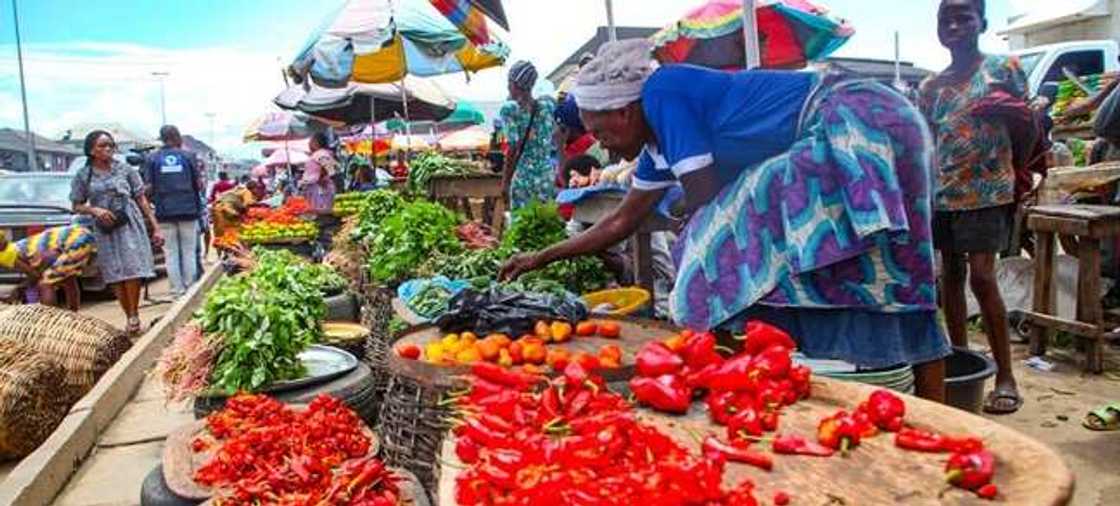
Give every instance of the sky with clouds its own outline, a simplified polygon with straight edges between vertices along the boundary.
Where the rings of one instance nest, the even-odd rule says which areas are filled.
[[[212,139],[223,152],[238,150],[242,130],[255,117],[272,109],[271,99],[284,88],[281,72],[323,17],[344,0],[108,0],[101,2],[70,0],[18,0],[31,126],[37,133],[55,138],[68,127],[81,122],[118,122],[141,134],[154,135],[160,123],[160,83],[154,72],[166,72],[167,120],[205,141]],[[822,0],[836,15],[849,19],[857,33],[837,55],[893,59],[893,33],[901,32],[901,57],[928,69],[940,69],[949,59],[936,40],[935,21],[937,0]],[[511,61],[529,58],[545,75],[594,34],[596,27],[607,23],[603,0],[504,0],[512,31],[504,37],[513,49]],[[0,126],[23,128],[10,2],[0,2]],[[618,26],[664,26],[698,4],[701,0],[614,0],[615,19]],[[466,79],[460,75],[438,79],[451,96],[480,101],[502,100],[505,93],[504,70],[490,69]],[[1045,6],[1053,0],[987,0],[991,28],[982,45],[986,51],[1006,51],[1006,44],[995,35],[1012,13]]]

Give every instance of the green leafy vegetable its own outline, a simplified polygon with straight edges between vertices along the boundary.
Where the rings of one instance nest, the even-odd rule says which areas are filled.
[[[371,279],[387,286],[392,286],[412,276],[429,257],[436,254],[455,255],[462,251],[462,246],[455,234],[455,227],[462,221],[459,216],[441,205],[424,201],[417,201],[408,204],[386,218],[368,243],[368,266]]]
[[[408,191],[414,195],[426,195],[428,191],[428,184],[433,177],[440,176],[446,177],[451,176],[468,176],[476,172],[471,166],[460,161],[449,158],[437,152],[427,152],[419,155],[409,164],[409,173],[407,185]]]
[[[397,191],[382,189],[364,193],[359,209],[357,223],[352,233],[352,238],[358,242],[364,242],[373,236],[383,220],[406,205],[406,201]]]

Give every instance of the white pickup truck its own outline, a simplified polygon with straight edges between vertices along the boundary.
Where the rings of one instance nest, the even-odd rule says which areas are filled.
[[[1064,81],[1068,72],[1079,77],[1111,72],[1120,71],[1120,46],[1114,40],[1084,40],[1065,42],[1033,47],[1016,51],[1011,54],[1019,57],[1024,71],[1028,78],[1029,90],[1032,96],[1038,95],[1044,83]]]

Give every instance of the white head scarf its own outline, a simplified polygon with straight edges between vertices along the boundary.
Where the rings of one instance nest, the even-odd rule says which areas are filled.
[[[603,45],[594,59],[582,68],[577,78],[575,86],[571,91],[580,109],[591,111],[604,111],[620,109],[640,99],[643,85],[656,68],[656,63],[651,56],[652,46],[650,42],[644,39],[631,39],[623,41],[609,42]]]

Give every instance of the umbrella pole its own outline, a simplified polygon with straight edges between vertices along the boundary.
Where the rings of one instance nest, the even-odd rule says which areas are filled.
[[[371,168],[376,169],[376,148],[375,144],[376,134],[376,97],[372,95],[370,97],[370,109],[371,117],[370,122],[371,136],[370,140],[371,144],[370,146],[371,150],[369,158]]]
[[[405,87],[405,81],[403,77],[402,78],[399,85],[402,101],[405,122],[406,144],[406,155],[411,153],[411,138],[410,117],[407,93]]]
[[[757,68],[761,66],[760,44],[758,34],[756,8],[756,0],[743,0],[743,27],[745,44],[746,66],[749,69]]]
[[[618,40],[617,31],[615,24],[613,12],[613,4],[612,0],[605,0],[605,4],[607,15],[609,40],[613,42]]]

